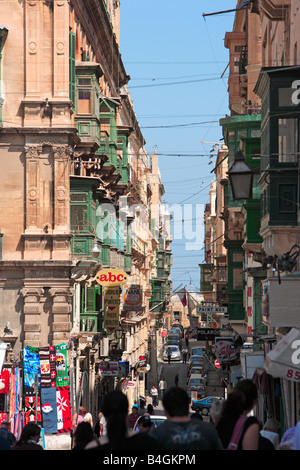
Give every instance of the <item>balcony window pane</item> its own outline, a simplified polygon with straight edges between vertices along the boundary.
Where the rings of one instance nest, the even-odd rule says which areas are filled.
[[[79,90],[78,93],[78,113],[81,114],[91,114],[91,91],[89,90]]]

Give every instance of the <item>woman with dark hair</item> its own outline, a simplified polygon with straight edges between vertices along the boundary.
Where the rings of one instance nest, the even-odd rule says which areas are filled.
[[[104,399],[102,407],[102,411],[107,423],[107,434],[91,442],[84,448],[87,450],[138,450],[154,450],[158,449],[156,441],[146,433],[136,433],[128,429],[128,400],[125,394],[117,390],[112,390]]]
[[[38,444],[38,442],[40,438],[41,429],[37,424],[33,423],[29,423],[24,426],[20,438],[16,443],[11,449],[12,450],[44,450],[42,446]]]
[[[91,442],[96,436],[90,424],[90,422],[86,422],[84,421],[79,423],[76,429],[74,434],[74,438],[75,444],[72,450],[83,450],[89,442]]]
[[[257,402],[257,389],[255,384],[251,380],[245,379],[247,380],[240,381],[228,395],[228,397],[223,404],[222,410],[216,426],[219,436],[225,449],[228,447],[232,437],[235,426],[241,417],[244,421],[237,444],[237,450],[259,450],[259,433],[260,429],[258,420],[253,416],[247,416]]]

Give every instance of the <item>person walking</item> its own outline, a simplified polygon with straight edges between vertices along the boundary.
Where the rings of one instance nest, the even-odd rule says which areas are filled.
[[[209,422],[196,419],[191,419],[189,415],[189,398],[187,392],[183,389],[175,386],[168,389],[164,395],[163,402],[164,412],[167,418],[164,423],[160,424],[157,428],[152,428],[149,434],[156,439],[160,450],[182,450],[186,451],[195,450],[222,450],[222,445],[216,430],[213,425]]]
[[[85,450],[96,450],[105,452],[114,450],[135,451],[138,449],[143,451],[154,450],[158,450],[157,442],[148,433],[142,432],[135,432],[129,429],[128,424],[128,400],[125,394],[118,390],[113,390],[106,395],[103,401],[102,407],[102,411],[107,423],[107,434],[89,442],[85,448]]]
[[[224,448],[227,449],[230,444],[231,438],[235,429],[237,429],[236,425],[241,425],[241,431],[238,439],[234,446],[238,450],[259,450],[259,421],[253,416],[247,416],[253,408],[257,401],[257,389],[255,384],[249,379],[246,379],[239,382],[229,394],[223,405],[222,410],[217,423],[216,428]]]
[[[167,350],[168,364],[170,364],[172,352],[170,347],[169,346]]]
[[[133,429],[136,422],[140,415],[139,415],[138,411],[139,407],[138,404],[134,404],[132,407],[132,411],[129,415],[128,417],[128,421],[129,429]],[[106,433],[107,431],[107,421],[106,423]],[[106,420],[105,416],[104,417]]]
[[[160,398],[162,401],[164,393],[166,391],[167,387],[167,383],[165,379],[166,378],[162,378],[159,383],[159,392]]]
[[[87,444],[93,440],[96,436],[89,422],[81,421],[78,425],[74,434],[74,446],[71,450],[84,450]]]
[[[188,358],[188,351],[187,347],[184,347],[182,351],[183,364],[184,363],[186,363]]]
[[[190,333],[186,332],[185,337],[185,342],[187,348],[189,344],[189,334]]]
[[[158,405],[158,392],[157,388],[153,385],[151,389],[150,393],[152,397],[152,401],[153,407],[159,406]]]
[[[269,418],[266,422],[263,427],[263,428],[260,432],[261,436],[262,436],[268,439],[273,445],[276,450],[279,446],[280,442],[279,432],[281,424],[278,420],[274,418]]]
[[[175,376],[174,382],[175,386],[178,386],[179,380],[179,375],[178,372]]]
[[[37,424],[33,423],[27,423],[22,430],[20,438],[16,443],[11,449],[12,450],[44,450],[42,446],[38,444],[40,437],[41,429]]]

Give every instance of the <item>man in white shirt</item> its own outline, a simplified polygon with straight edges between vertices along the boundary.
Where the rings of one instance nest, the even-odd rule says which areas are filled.
[[[164,399],[163,398],[164,392],[166,391],[167,387],[167,381],[166,383],[165,378],[162,378],[159,383],[160,400]]]
[[[102,415],[102,416],[100,420],[100,436],[103,436],[107,434],[107,425],[106,420],[103,414]]]

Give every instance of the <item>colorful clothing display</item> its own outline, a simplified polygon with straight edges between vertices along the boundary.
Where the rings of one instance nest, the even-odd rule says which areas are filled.
[[[25,408],[25,424],[29,423],[30,422],[34,422],[37,420],[38,423],[41,423],[42,418],[41,413],[41,408],[40,397],[38,394],[37,398],[33,390],[34,389],[26,389],[25,392],[24,402]]]
[[[24,388],[33,388],[35,381],[35,376],[37,373],[40,381],[40,359],[39,352],[38,348],[35,348],[30,346],[26,346],[23,351],[24,374]]]
[[[0,374],[0,394],[7,394],[9,390],[10,378],[10,372],[7,370],[2,370],[2,372]]]
[[[45,433],[52,433],[54,434],[58,432],[57,417],[56,388],[41,388],[41,402],[42,414],[43,426]]]
[[[56,386],[56,362],[55,349],[53,345],[49,347],[45,347],[39,348],[40,363],[41,379],[41,388],[48,388]]]
[[[71,432],[72,428],[71,410],[70,401],[70,390],[69,385],[65,387],[57,387],[57,417],[58,433],[66,433]]]
[[[56,385],[57,387],[68,386],[69,384],[68,372],[67,365],[67,345],[63,343],[64,344],[57,345],[55,346],[56,364]]]

